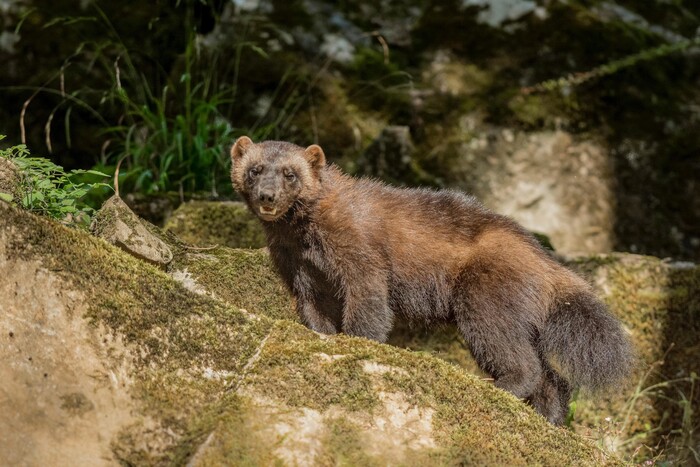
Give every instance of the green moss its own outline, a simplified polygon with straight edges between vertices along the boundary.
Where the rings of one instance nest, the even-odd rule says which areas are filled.
[[[517,122],[529,128],[552,128],[559,124],[566,121],[567,116],[564,102],[562,98],[558,96],[550,94],[524,95],[518,94],[509,99],[507,103],[508,108]]]
[[[183,248],[172,264],[172,270],[187,270],[199,285],[220,299],[244,309],[276,319],[297,319],[289,292],[274,270],[268,253],[264,249],[254,250],[219,248],[200,252]]]
[[[323,339],[293,323],[279,322],[266,343],[254,371],[248,380],[248,387],[293,406],[303,405],[322,410],[336,405],[348,411],[377,411],[382,407],[380,392],[396,391],[404,395],[409,403],[434,410],[433,434],[441,447],[430,455],[442,464],[465,463],[495,464],[589,465],[610,460],[591,447],[584,447],[579,438],[567,431],[554,428],[521,402],[508,394],[454,366],[425,355],[421,355],[361,339],[339,335]],[[376,363],[389,369],[379,377],[362,369],[366,363]]]
[[[550,425],[520,401],[454,366],[424,355],[343,335],[323,337],[292,321],[254,317],[209,296],[192,293],[158,269],[129,256],[102,241],[0,204],[0,214],[5,221],[0,228],[8,257],[37,261],[65,279],[68,288],[82,292],[81,300],[90,305],[87,318],[121,336],[134,357],[133,392],[143,419],[124,429],[113,442],[114,454],[125,464],[183,464],[194,456],[205,465],[235,464],[239,465],[274,464],[279,462],[277,450],[286,441],[279,427],[295,423],[288,413],[318,413],[330,430],[322,440],[324,457],[341,463],[374,462],[373,454],[362,448],[369,441],[353,425],[352,417],[370,421],[387,411],[385,396],[392,393],[417,410],[434,414],[428,426],[435,445],[406,459],[430,459],[433,464],[479,463],[484,464],[542,464],[555,465],[616,463],[573,434]],[[375,462],[385,466],[393,458],[381,456]],[[351,418],[349,423],[338,422],[345,414]]]
[[[333,419],[328,422],[326,434],[321,440],[323,447],[322,459],[318,462],[325,465],[348,466],[365,466],[369,467],[386,465],[386,463],[367,454],[364,449],[364,445],[361,434],[361,427],[349,420],[345,419]]]
[[[191,435],[181,441],[172,458],[173,464],[182,465],[196,459],[195,465],[211,466],[228,465],[255,466],[262,465],[282,465],[275,453],[276,440],[266,434],[271,424],[276,422],[274,415],[265,412],[261,407],[248,397],[227,391],[216,403],[212,404],[195,418],[190,430]]]
[[[239,202],[221,202],[191,201],[181,205],[166,222],[164,229],[175,234],[184,241],[191,244],[201,246],[219,245],[234,248],[259,248],[265,246],[265,236],[259,220],[252,215],[244,204]]]
[[[318,338],[316,334],[297,324],[279,321],[265,343],[260,359],[250,377],[248,384],[262,393],[268,394],[290,406],[305,407],[321,410],[327,409],[330,405],[339,405],[350,411],[362,411],[371,410],[378,402],[369,378],[363,372],[360,364],[365,357],[362,352],[350,352],[340,355],[333,351],[334,345]]]
[[[692,372],[697,370],[697,363],[700,359],[700,348],[697,344],[697,337],[700,333],[700,268],[690,265],[676,265],[651,257],[619,254],[575,260],[572,266],[583,273],[598,285],[602,296],[611,309],[622,321],[630,333],[639,359],[638,365],[627,387],[618,389],[605,397],[587,397],[578,403],[575,428],[583,433],[597,426],[607,426],[615,443],[628,442],[622,449],[627,453],[635,453],[635,461],[657,456],[664,448],[668,459],[682,462],[691,451],[679,452],[674,446],[690,433],[682,415],[688,406],[700,408],[700,394],[692,389]],[[602,419],[608,416],[614,417],[608,422]]]

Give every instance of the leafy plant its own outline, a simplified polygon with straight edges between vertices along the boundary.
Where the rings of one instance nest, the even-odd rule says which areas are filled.
[[[241,38],[233,47],[233,57],[219,58],[220,51],[213,51],[202,45],[194,25],[192,4],[201,0],[182,2],[184,28],[187,39],[182,53],[171,63],[163,63],[126,43],[99,5],[93,5],[95,17],[62,17],[51,20],[44,26],[48,28],[74,27],[79,23],[92,27],[99,23],[102,33],[99,38],[89,35],[65,61],[59,72],[47,85],[39,89],[26,89],[60,96],[60,101],[52,111],[45,126],[47,144],[50,148],[50,133],[54,116],[63,110],[66,140],[70,146],[71,113],[75,108],[99,124],[106,139],[101,158],[94,168],[109,173],[123,160],[119,182],[124,192],[208,191],[215,195],[223,191],[232,191],[228,178],[229,164],[228,149],[238,135],[245,134],[260,139],[276,135],[290,123],[290,116],[296,112],[302,99],[298,91],[305,81],[294,74],[284,74],[263,116],[250,128],[238,130],[232,125],[230,116],[239,113],[236,107],[239,69],[242,55],[245,50],[269,60],[267,54],[253,42]],[[75,90],[67,91],[64,83],[66,76],[75,75],[77,70],[84,78]],[[59,90],[48,87],[55,79],[60,82]]]
[[[0,193],[0,198],[10,202],[14,202],[27,210],[60,220],[65,223],[85,227],[89,226],[94,209],[83,200],[92,190],[111,188],[108,184],[101,182],[90,182],[85,179],[103,178],[109,175],[93,170],[72,170],[66,173],[63,168],[44,158],[38,157],[30,157],[30,153],[25,145],[18,145],[0,151],[0,156],[12,161],[19,171],[20,179],[18,190],[18,200],[13,193]],[[1,141],[5,136],[0,136]]]
[[[123,71],[115,64],[115,86],[113,90],[122,109],[122,124],[106,128],[105,133],[113,141],[112,161],[125,159],[124,184],[131,189],[148,193],[177,190],[182,191],[208,190],[216,193],[218,180],[228,172],[227,148],[234,140],[234,129],[222,113],[222,108],[233,103],[235,90],[229,86],[216,87],[215,79],[210,76],[195,80],[195,69],[203,59],[195,51],[195,40],[193,35],[187,46],[183,59],[184,69],[176,82],[169,80],[161,89],[151,89],[151,83],[139,75],[130,59],[128,50],[122,49],[125,66]],[[121,85],[125,77],[129,80],[131,91]]]

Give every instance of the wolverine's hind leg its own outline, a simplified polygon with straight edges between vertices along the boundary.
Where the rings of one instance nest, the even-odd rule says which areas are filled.
[[[570,397],[572,392],[569,383],[559,375],[548,365],[544,363],[544,370],[542,379],[538,388],[527,401],[552,424],[559,425],[564,423],[568,414]]]
[[[531,342],[531,337],[528,330],[490,313],[494,310],[479,310],[461,309],[456,317],[457,324],[468,346],[480,368],[494,378],[495,385],[514,394],[517,398],[526,399],[531,397],[538,387],[543,377],[543,370],[537,354]]]
[[[531,316],[537,316],[537,310],[527,309],[536,305],[521,296],[522,285],[512,282],[514,275],[498,269],[497,265],[485,263],[480,270],[465,271],[459,279],[452,298],[452,307],[456,323],[480,368],[493,377],[495,385],[512,393],[522,399],[530,398],[540,385],[543,375],[543,368],[535,346],[537,335]]]

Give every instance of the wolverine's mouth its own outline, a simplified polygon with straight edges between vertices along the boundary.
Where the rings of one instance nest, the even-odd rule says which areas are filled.
[[[262,215],[268,216],[272,216],[276,215],[277,211],[277,209],[273,207],[271,207],[259,206],[259,210]]]

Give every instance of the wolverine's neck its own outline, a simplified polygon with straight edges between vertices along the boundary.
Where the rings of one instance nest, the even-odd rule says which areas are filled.
[[[305,237],[306,233],[310,230],[313,210],[316,206],[318,200],[297,200],[285,215],[273,222],[261,222],[269,240],[274,243],[285,243],[291,241],[293,242]]]

